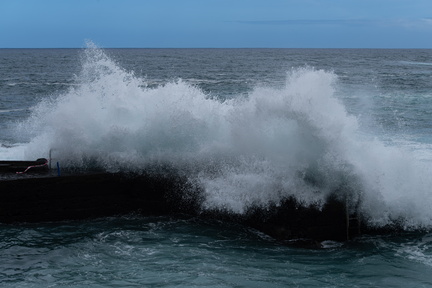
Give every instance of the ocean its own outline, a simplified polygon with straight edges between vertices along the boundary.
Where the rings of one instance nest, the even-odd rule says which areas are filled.
[[[82,170],[99,169],[110,172],[134,172],[156,170],[162,165],[168,165],[187,176],[190,182],[203,188],[203,209],[220,209],[240,215],[252,207],[271,207],[287,197],[293,197],[305,205],[320,205],[331,193],[342,190],[356,200],[367,224],[372,227],[398,227],[398,233],[363,235],[346,242],[324,241],[321,249],[308,249],[285,245],[254,229],[217,220],[183,217],[145,217],[133,214],[115,217],[54,223],[0,224],[0,287],[417,287],[432,287],[432,170],[432,50],[374,49],[102,49],[89,42],[84,49],[0,49],[0,160],[33,160],[51,155],[63,167]]]

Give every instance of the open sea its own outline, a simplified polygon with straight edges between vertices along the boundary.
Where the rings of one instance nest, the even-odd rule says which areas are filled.
[[[44,157],[53,149],[52,157],[64,167],[138,172],[167,164],[188,176],[190,181],[204,188],[203,209],[222,209],[238,215],[257,205],[263,207],[293,196],[306,205],[320,203],[330,194],[341,187],[360,200],[360,210],[370,226],[381,227],[396,226],[404,230],[398,233],[362,236],[344,243],[324,240],[322,249],[308,249],[286,246],[253,229],[236,224],[186,217],[144,217],[132,215],[80,221],[28,224],[0,224],[0,287],[404,287],[432,287],[432,189],[432,50],[342,49],[102,49],[89,42],[84,49],[0,49],[0,160],[33,160]]]

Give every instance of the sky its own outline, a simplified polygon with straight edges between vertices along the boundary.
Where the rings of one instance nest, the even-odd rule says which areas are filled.
[[[103,48],[432,48],[432,0],[0,0],[0,48],[83,48],[88,40]]]

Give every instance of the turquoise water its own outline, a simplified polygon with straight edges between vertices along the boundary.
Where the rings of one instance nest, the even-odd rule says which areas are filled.
[[[88,49],[0,49],[0,159],[35,159],[47,156],[49,149],[55,148],[54,158],[63,165],[82,169],[97,168],[109,171],[143,171],[164,163],[188,175],[190,182],[205,188],[203,209],[222,209],[239,214],[256,205],[276,204],[285,197],[293,196],[305,203],[321,203],[325,196],[343,187],[352,199],[360,199],[360,208],[370,226],[400,225],[403,231],[394,235],[366,235],[345,243],[323,242],[324,249],[306,249],[286,246],[254,230],[229,223],[182,217],[172,218],[144,218],[133,215],[75,222],[0,225],[0,282],[2,287],[82,287],[384,287],[432,287],[432,253],[430,232],[432,215],[431,144],[432,50],[308,49],[100,49],[90,44]]]
[[[253,230],[231,224],[193,219],[140,218],[131,217],[101,219],[89,221],[12,226],[2,226],[0,232],[2,237],[0,274],[2,287],[85,287],[263,287],[430,287],[431,279],[428,272],[432,263],[430,252],[431,237],[426,235],[410,234],[403,236],[364,237],[345,244],[333,242],[325,243],[327,248],[315,250],[286,247]]]

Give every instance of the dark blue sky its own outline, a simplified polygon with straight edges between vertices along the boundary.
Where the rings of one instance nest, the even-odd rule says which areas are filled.
[[[432,0],[0,0],[0,48],[44,48],[83,47],[86,40],[91,40],[99,46],[105,48],[116,47],[260,47],[313,48],[432,48]]]

